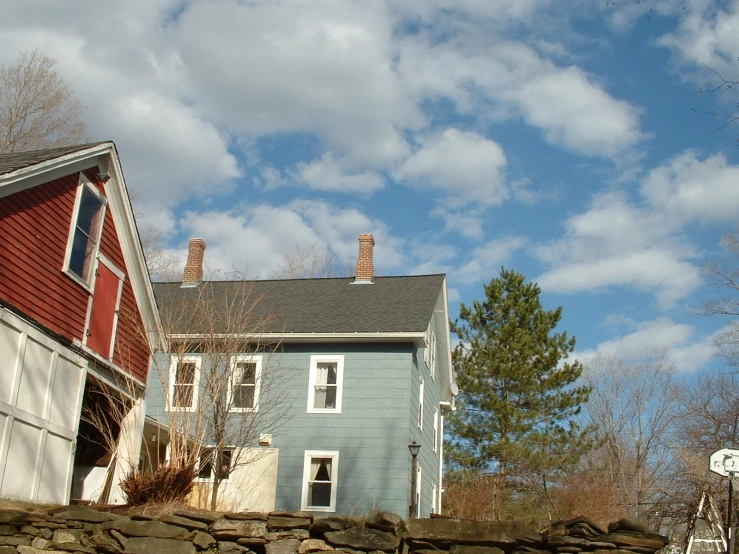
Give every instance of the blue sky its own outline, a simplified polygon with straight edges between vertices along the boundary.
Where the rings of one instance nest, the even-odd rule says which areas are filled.
[[[436,0],[186,1],[0,0],[0,63],[11,63],[19,51],[37,49],[59,61],[58,69],[87,108],[84,116],[93,140],[115,140],[144,226],[161,230],[170,253],[181,260],[189,237],[202,237],[208,245],[206,259],[210,269],[242,268],[253,278],[270,276],[296,244],[323,244],[339,260],[356,256],[358,233],[374,232],[378,274],[448,273],[452,311],[482,294],[482,284],[497,275],[502,264],[540,283],[546,307],[564,306],[563,328],[578,338],[578,354],[585,358],[597,352],[635,360],[648,348],[666,347],[680,370],[687,372],[721,367],[712,357],[712,337],[730,322],[693,314],[712,292],[700,269],[705,260],[719,253],[720,233],[736,228],[739,211],[738,127],[713,132],[723,121],[691,110],[732,113],[738,99],[735,91],[697,94],[720,83],[712,70],[731,78],[739,66],[739,1],[651,0],[613,2],[534,0]]]

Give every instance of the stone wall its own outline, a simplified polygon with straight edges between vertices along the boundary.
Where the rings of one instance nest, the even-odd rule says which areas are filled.
[[[321,517],[302,512],[242,513],[213,514],[206,512],[180,511],[154,518],[143,516],[122,516],[78,506],[69,506],[41,515],[13,510],[0,510],[0,554],[82,553],[193,554],[204,552],[223,554],[305,554],[340,551],[356,554],[572,554],[581,552],[603,554],[652,554],[667,544],[667,539],[627,520],[622,520],[604,529],[584,517],[557,523],[541,534],[517,522],[481,522],[436,518],[406,521],[391,512],[373,512],[363,520],[335,516]]]

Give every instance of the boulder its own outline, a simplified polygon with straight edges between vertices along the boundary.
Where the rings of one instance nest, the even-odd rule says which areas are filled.
[[[314,552],[330,551],[335,549],[324,541],[319,539],[307,539],[302,541],[298,550],[298,554],[306,554]]]
[[[326,541],[335,547],[347,547],[353,549],[365,551],[379,550],[385,552],[391,552],[397,549],[399,542],[398,538],[393,534],[373,529],[364,529],[357,527],[338,531],[325,532],[324,536]]]
[[[185,529],[175,526],[166,524],[159,521],[134,521],[121,519],[121,520],[106,522],[103,527],[107,530],[114,530],[119,532],[126,537],[142,537],[185,540],[189,537],[189,532]]]
[[[218,554],[243,554],[249,551],[249,549],[234,542],[225,541],[221,541],[218,545]]]
[[[369,513],[365,520],[365,525],[370,528],[388,532],[396,533],[400,529],[405,527],[405,522],[401,517],[393,512],[378,510],[374,510]]]
[[[119,517],[113,514],[96,510],[83,506],[70,505],[59,510],[53,510],[51,513],[54,517],[60,519],[77,521],[91,523],[103,523],[119,519]]]
[[[267,543],[266,542],[265,549],[266,554],[297,554],[301,541],[297,539],[286,539]]]
[[[167,524],[179,526],[191,531],[208,531],[208,525],[204,522],[191,519],[175,515],[166,514],[159,517],[159,521]]]
[[[568,547],[580,547],[585,545],[587,541],[583,538],[567,536],[553,536],[547,538],[547,544],[551,547],[557,548]]]
[[[475,546],[469,545],[452,545],[450,548],[450,554],[505,554],[504,551],[496,547]]]
[[[196,548],[191,542],[187,541],[163,538],[141,537],[137,537],[127,540],[124,553],[135,554],[196,554]]]
[[[619,531],[625,531],[649,534],[654,534],[654,531],[645,524],[626,518],[624,518],[612,523],[608,525],[608,533],[613,533]]]
[[[610,533],[599,537],[599,541],[612,543],[620,547],[624,546],[631,547],[640,547],[658,550],[667,545],[669,541],[666,537],[653,533],[632,533],[620,532],[618,533]]]
[[[202,550],[206,550],[216,545],[217,543],[213,536],[209,534],[204,532],[198,531],[192,541],[198,548]]]
[[[325,517],[320,517],[314,518],[311,528],[311,533],[315,535],[321,535],[330,531],[338,531],[349,528],[358,526],[358,523],[352,520],[335,516],[329,516]]]
[[[268,532],[265,536],[266,541],[273,541],[285,539],[296,539],[305,540],[310,538],[310,532],[306,529],[291,529],[293,530],[281,531],[276,531]]]
[[[250,538],[258,537],[263,538],[268,531],[266,522],[258,520],[237,520],[221,518],[211,524],[209,530],[214,537],[219,540],[236,540],[243,537]]]
[[[178,516],[189,520],[193,520],[205,523],[209,525],[216,521],[220,516],[216,515],[211,512],[202,512],[191,510],[180,510],[173,512],[173,516]]]
[[[312,520],[310,518],[294,517],[276,516],[270,515],[267,519],[267,525],[271,531],[281,531],[295,529],[310,529]]]
[[[260,512],[228,512],[224,513],[223,517],[227,519],[238,520],[257,520],[266,521],[267,517],[266,515]]]
[[[541,542],[541,535],[518,521],[474,521],[450,519],[413,519],[406,524],[409,537],[414,540],[425,541],[435,545],[443,547],[453,544],[459,544],[485,546],[511,547],[516,544],[532,546],[539,546]]]
[[[107,554],[119,554],[123,551],[118,542],[102,533],[91,535],[90,540],[91,545],[97,552]]]
[[[33,547],[29,545],[21,545],[17,547],[17,553],[22,554],[67,554],[63,552],[56,550],[50,550],[40,549]]]
[[[82,535],[82,529],[59,529],[53,532],[53,542],[58,544],[65,543],[80,543],[80,539]]]

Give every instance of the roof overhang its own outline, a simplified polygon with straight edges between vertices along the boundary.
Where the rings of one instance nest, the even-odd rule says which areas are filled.
[[[237,334],[193,334],[181,333],[169,334],[169,339],[174,342],[184,340],[226,340],[233,339],[277,343],[411,343],[417,347],[424,347],[426,343],[426,332],[382,332],[370,333],[347,332],[341,333],[259,333]]]
[[[101,173],[108,173],[110,178],[105,187],[106,195],[116,228],[127,271],[133,288],[138,308],[144,323],[149,344],[153,351],[166,351],[167,344],[146,264],[145,258],[116,147],[113,142],[104,142],[0,175],[0,198],[5,197],[62,177],[97,166]]]

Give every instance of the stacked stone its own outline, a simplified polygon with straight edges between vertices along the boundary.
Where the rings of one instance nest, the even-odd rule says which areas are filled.
[[[591,553],[604,554],[652,554],[668,545],[668,538],[655,533],[642,524],[627,519],[623,519],[610,524],[607,530],[585,517],[580,517],[553,524],[545,533],[545,542],[547,550],[557,554]]]
[[[447,519],[412,520],[406,524],[398,515],[389,512],[375,511],[362,521],[345,517],[318,517],[306,512],[238,513],[214,514],[209,512],[179,511],[154,518],[141,515],[123,516],[78,506],[69,506],[40,515],[14,510],[0,510],[0,554],[61,554],[65,553],[146,554],[197,554],[203,552],[223,554],[319,554],[332,551],[336,554],[573,554],[581,552],[603,554],[652,554],[667,544],[667,539],[627,520],[617,522],[605,530],[584,517],[555,524],[542,535],[518,522],[481,522]]]
[[[0,510],[0,554],[58,554],[71,552],[117,554],[196,554],[204,551],[221,554],[310,554],[337,550],[357,554],[380,554],[397,552],[399,544],[398,531],[402,529],[403,519],[389,512],[377,512],[369,515],[363,528],[357,520],[340,517],[317,517],[305,512],[239,513],[214,514],[206,512],[180,511],[154,518],[140,515],[122,516],[78,506],[51,511],[47,516],[12,510]]]

